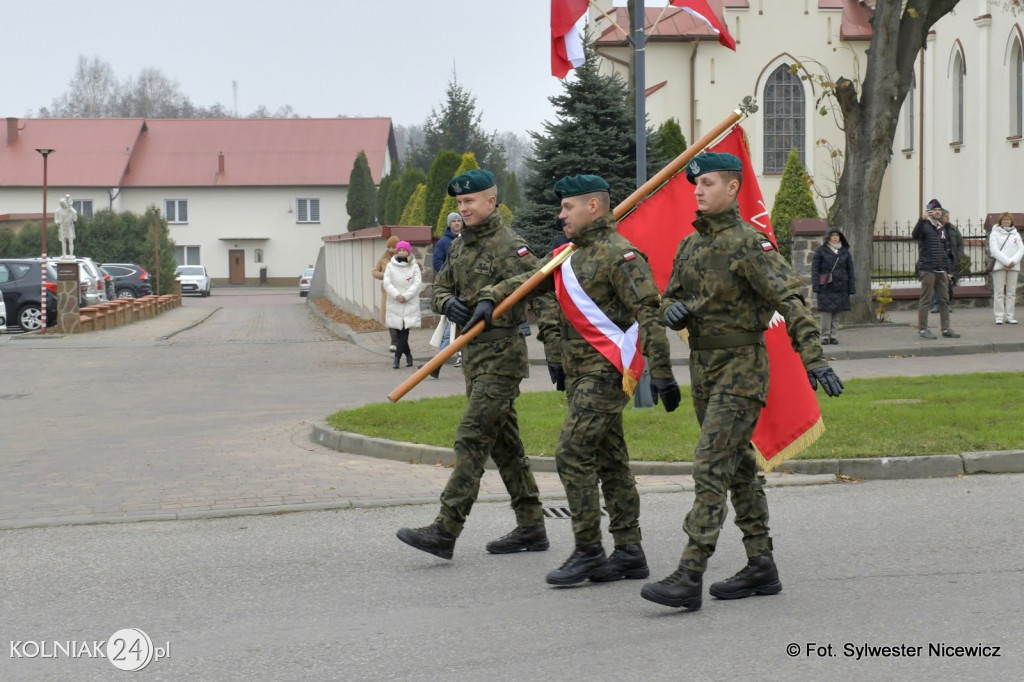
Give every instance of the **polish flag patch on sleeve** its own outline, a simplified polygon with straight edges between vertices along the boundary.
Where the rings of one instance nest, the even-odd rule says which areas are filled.
[[[524,246],[520,247],[517,251],[517,256],[522,257],[529,253],[529,251],[528,247]]]
[[[635,258],[636,258],[636,253],[633,251],[629,251],[624,254],[623,253],[623,258],[625,261],[629,261]]]
[[[761,243],[761,247],[763,251],[769,251],[774,250],[774,245],[769,241],[765,241]]]

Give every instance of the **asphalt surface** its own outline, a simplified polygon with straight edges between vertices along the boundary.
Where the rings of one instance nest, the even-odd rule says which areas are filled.
[[[0,336],[4,375],[0,398],[5,435],[0,453],[0,583],[4,596],[0,633],[0,680],[104,680],[120,673],[108,659],[114,634],[135,627],[149,635],[155,655],[142,674],[161,680],[324,680],[733,679],[796,680],[844,679],[1017,680],[1024,663],[1024,546],[1015,540],[1024,522],[1020,473],[840,483],[834,475],[780,475],[769,479],[773,536],[784,589],[779,596],[724,602],[708,597],[697,613],[661,607],[638,597],[643,580],[552,589],[542,578],[572,552],[572,534],[556,474],[540,472],[551,551],[508,556],[488,555],[483,545],[511,528],[507,497],[494,471],[485,473],[481,498],[450,562],[413,550],[393,537],[397,527],[428,524],[450,470],[336,451],[312,440],[313,424],[337,409],[383,400],[408,372],[391,369],[386,334],[353,335],[354,343],[328,332],[294,290],[219,289],[208,299],[187,298],[184,306],[146,322],[74,337]],[[909,326],[843,330],[841,350],[862,355],[833,363],[842,377],[1020,371],[1024,330],[992,325],[986,311],[957,311],[953,317],[963,338],[919,344]],[[640,475],[644,545],[654,581],[675,569],[683,541],[680,524],[693,499],[686,475]],[[744,564],[739,531],[727,523],[705,582],[726,578]],[[464,382],[448,367],[413,390],[409,398],[460,393]],[[524,390],[551,390],[546,371],[537,368]],[[413,338],[416,359],[429,358],[428,329]],[[685,349],[674,345],[677,364],[685,363]]]
[[[352,334],[343,329],[329,330],[293,289],[218,288],[210,298],[186,298],[183,305],[153,319],[114,329],[71,336],[0,335],[0,353],[6,359],[2,407],[6,434],[2,457],[5,474],[0,480],[0,529],[69,524],[182,519],[278,512],[435,502],[450,470],[370,457],[322,446],[311,437],[317,422],[338,409],[380,401],[407,376],[408,369],[392,370],[387,333]],[[1019,370],[1024,362],[1024,326],[993,325],[988,310],[972,309],[953,313],[961,339],[918,340],[914,329],[904,324],[913,314],[896,312],[891,326],[843,329],[840,346],[829,347],[840,376],[851,377]],[[439,380],[427,379],[408,398],[461,393],[465,388],[459,371],[446,366]],[[640,474],[642,492],[687,490],[693,483],[684,472]],[[507,500],[501,480],[490,470],[482,481],[480,501]],[[769,485],[834,481],[828,471],[806,476],[781,474],[769,477]],[[553,472],[537,472],[538,483],[546,500],[563,497],[562,486]],[[412,343],[417,360],[430,358],[429,329],[415,330]],[[523,390],[551,390],[546,371],[536,367]],[[1005,457],[996,471],[1021,471],[1020,452]],[[686,345],[673,338],[674,361],[685,363]],[[540,349],[533,335],[531,353]]]

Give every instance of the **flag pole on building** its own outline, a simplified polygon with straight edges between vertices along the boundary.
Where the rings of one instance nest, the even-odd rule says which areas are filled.
[[[630,212],[644,199],[655,192],[674,175],[684,168],[689,161],[748,115],[757,111],[757,103],[749,96],[724,119],[683,152],[613,209],[613,216],[617,221]],[[444,363],[484,330],[485,323],[481,321],[465,331],[386,396],[392,402],[397,402],[431,373],[441,367]],[[553,272],[576,249],[574,244],[562,251],[494,308],[491,319],[498,318],[521,300]]]

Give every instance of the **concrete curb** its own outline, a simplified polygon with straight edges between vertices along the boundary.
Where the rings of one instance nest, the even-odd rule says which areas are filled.
[[[884,480],[945,477],[986,473],[1024,473],[1024,450],[965,452],[959,454],[851,459],[789,460],[773,473],[836,476],[843,476],[856,479]],[[337,430],[324,421],[317,421],[312,424],[311,440],[321,445],[346,453],[417,464],[451,466],[455,458],[453,450],[449,448],[395,441]],[[692,462],[655,462],[633,461],[630,465],[634,475],[692,475]],[[531,467],[538,472],[556,472],[554,458],[545,456],[530,456]],[[489,459],[484,467],[494,469],[493,463]]]

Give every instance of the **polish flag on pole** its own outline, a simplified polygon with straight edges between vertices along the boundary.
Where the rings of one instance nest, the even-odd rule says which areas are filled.
[[[799,355],[792,348],[785,323],[777,313],[764,335],[770,369],[769,392],[752,439],[760,466],[768,472],[810,446],[825,430],[816,396],[811,387]],[[692,186],[687,181],[684,173],[678,173],[654,194],[645,199],[635,210],[618,223],[618,231],[647,255],[657,284],[663,291],[670,278],[675,254],[680,241],[694,231],[692,224],[697,208]],[[739,157],[743,165],[743,182],[737,199],[743,219],[775,241],[767,210],[753,170],[741,126],[735,126],[730,133],[707,151],[731,153]]]
[[[577,23],[586,11],[588,6],[588,0],[551,0],[551,65],[552,75],[559,78],[564,78],[569,70],[582,65],[585,61],[582,38],[576,27]]]
[[[734,51],[736,47],[736,43],[722,22],[710,7],[707,0],[670,0],[670,4],[681,9],[707,25],[718,34],[720,44]]]

